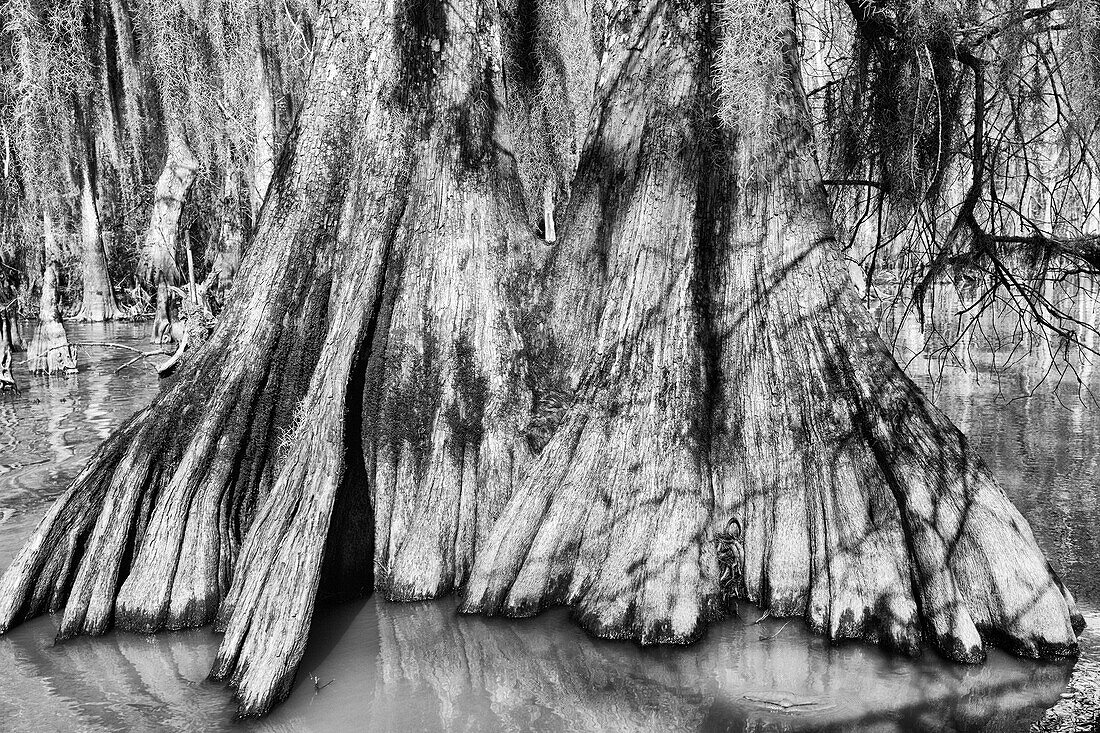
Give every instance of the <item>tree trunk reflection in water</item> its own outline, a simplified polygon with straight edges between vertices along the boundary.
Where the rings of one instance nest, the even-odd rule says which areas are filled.
[[[373,599],[320,609],[302,669],[329,685],[319,692],[312,682],[298,686],[287,702],[262,721],[231,722],[229,700],[202,684],[219,640],[202,629],[155,637],[113,632],[99,639],[76,639],[56,647],[52,643],[56,627],[46,618],[18,628],[0,648],[0,680],[13,694],[0,701],[4,720],[57,720],[58,728],[81,733],[113,729],[140,730],[156,725],[216,731],[356,730],[367,720],[375,731],[522,730],[718,730],[746,733],[777,726],[790,731],[875,731],[900,729],[919,720],[926,729],[995,733],[1024,728],[1060,697],[1072,664],[1036,665],[997,652],[981,667],[956,667],[931,656],[918,660],[898,659],[866,645],[831,646],[796,623],[764,642],[784,625],[780,620],[751,625],[760,610],[742,606],[742,617],[717,624],[703,641],[690,648],[642,649],[635,645],[591,640],[558,609],[526,622],[455,616],[453,600],[399,605]]]

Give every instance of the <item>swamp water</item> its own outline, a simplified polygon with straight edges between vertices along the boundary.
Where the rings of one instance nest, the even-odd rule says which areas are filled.
[[[371,599],[319,610],[295,691],[263,721],[233,722],[229,691],[205,680],[220,638],[206,629],[151,635],[116,633],[53,645],[55,618],[38,618],[0,637],[0,731],[257,730],[265,731],[640,730],[758,731],[836,730],[1023,731],[1060,697],[1074,663],[1035,663],[994,651],[983,666],[948,665],[930,652],[915,660],[892,656],[866,644],[831,645],[796,622],[762,621],[756,608],[743,606],[739,617],[714,626],[704,640],[689,647],[644,649],[632,644],[591,640],[560,609],[523,621],[456,616],[453,598],[430,603],[390,604]],[[917,336],[899,340],[898,351],[914,378],[933,392],[936,401],[961,426],[1030,523],[1043,550],[1077,597],[1090,625],[1082,639],[1085,658],[1100,659],[1100,407],[1080,400],[1073,386],[1035,388],[1046,368],[1039,360],[1025,360],[995,375],[990,354],[976,349],[968,370],[931,363],[921,357]],[[151,399],[158,387],[153,369],[139,364],[115,373],[134,353],[95,348],[82,357],[79,375],[48,380],[28,377],[22,354],[14,359],[22,393],[0,395],[0,569],[5,569],[44,511],[111,429]],[[114,341],[147,350],[147,324],[68,325],[70,341]],[[1082,376],[1100,396],[1100,372]]]

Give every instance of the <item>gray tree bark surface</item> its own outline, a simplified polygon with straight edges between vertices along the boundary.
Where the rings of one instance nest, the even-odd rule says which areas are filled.
[[[108,439],[52,508],[0,583],[0,631],[46,610],[63,610],[60,638],[119,627],[146,632],[212,623],[225,634],[211,674],[235,687],[241,715],[260,715],[290,692],[316,602],[377,591],[394,600],[416,600],[461,590],[465,612],[525,616],[564,603],[593,635],[651,643],[689,643],[744,597],[780,616],[800,617],[832,639],[864,638],[915,654],[927,642],[955,661],[980,662],[989,643],[1032,658],[1074,655],[1081,618],[1021,518],[959,432],[898,367],[841,267],[813,147],[792,28],[782,27],[783,71],[774,91],[774,124],[758,134],[730,128],[719,113],[714,65],[722,30],[706,7],[668,1],[514,4],[327,1],[308,99],[270,184],[253,239],[217,329],[151,404]]]

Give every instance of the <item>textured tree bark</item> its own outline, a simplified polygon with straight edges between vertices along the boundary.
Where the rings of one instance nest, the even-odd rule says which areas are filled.
[[[156,288],[156,309],[151,340],[156,344],[172,339],[173,310],[169,302],[169,290],[162,285],[178,285],[182,276],[176,262],[179,246],[180,217],[199,164],[187,142],[186,136],[178,124],[169,124],[166,163],[156,184],[152,211],[143,249],[140,271],[142,280]]]
[[[3,306],[0,310],[0,319],[4,320],[4,328],[7,335],[8,348],[13,352],[22,352],[27,349],[22,337],[19,326],[18,309],[16,305],[18,297],[18,287],[14,282],[0,284],[0,296],[3,300]]]
[[[404,213],[397,230],[389,271],[393,286],[384,307],[385,318],[369,347],[365,412],[367,465],[371,467],[376,511],[376,587],[390,599],[401,600],[433,598],[463,584],[473,555],[511,491],[514,478],[529,453],[521,434],[530,397],[524,394],[515,321],[525,285],[513,275],[536,252],[513,163],[497,152],[513,147],[506,116],[497,113],[506,105],[499,47],[500,19],[495,12],[466,1],[441,10],[401,41],[406,49],[445,38],[447,46],[431,56],[409,82],[407,104],[420,104],[424,116],[413,132],[415,150]]]
[[[528,616],[551,604],[571,604],[584,627],[600,636],[655,642],[690,642],[730,608],[730,596],[753,599],[778,615],[800,616],[832,638],[867,638],[914,653],[927,640],[954,659],[976,662],[989,642],[1032,657],[1073,654],[1078,616],[1024,523],[960,435],[898,369],[839,265],[810,136],[792,29],[784,27],[785,71],[775,92],[775,124],[761,134],[737,132],[721,121],[712,72],[722,33],[710,8],[663,0],[537,6],[337,0],[327,3],[309,95],[292,148],[276,170],[237,284],[210,342],[184,363],[154,403],[111,436],[48,514],[0,583],[0,631],[38,612],[63,609],[60,638],[118,627],[146,631],[209,623],[225,633],[211,674],[236,686],[241,715],[260,715],[288,694],[317,601],[379,590],[392,599],[428,598],[465,586],[464,611]],[[538,63],[524,67],[519,27],[540,29]],[[548,123],[536,141],[525,141],[524,119]],[[557,89],[568,101],[549,104],[546,89]]]
[[[688,642],[725,607],[716,582],[723,572],[714,550],[730,527],[744,528],[734,593],[762,604],[775,615],[802,616],[834,639],[863,637],[915,653],[924,639],[958,661],[978,661],[987,641],[1031,657],[1073,654],[1081,616],[1041,555],[1028,528],[953,425],[907,379],[873,329],[838,260],[814,154],[791,28],[784,30],[785,59],[776,126],[760,139],[708,127],[691,111],[712,93],[699,81],[706,72],[695,17],[652,3],[642,11],[614,7],[607,21],[611,40],[604,52],[603,120],[586,153],[603,170],[621,171],[612,186],[594,181],[596,205],[585,211],[582,187],[559,249],[581,255],[563,262],[553,317],[571,343],[593,343],[592,351],[574,357],[574,403],[498,522],[471,575],[463,610],[526,616],[552,603],[573,605],[583,626],[602,637]],[[577,338],[585,323],[599,324],[592,338]],[[661,129],[670,129],[671,149],[661,144]],[[632,83],[648,82],[645,96]]]
[[[466,1],[419,16],[399,5],[396,19],[371,3],[360,4],[354,22],[368,29],[349,52],[395,47],[396,54],[371,53],[359,92],[363,125],[353,147],[359,157],[344,212],[333,320],[301,414],[310,416],[300,423],[273,490],[241,555],[239,578],[219,615],[226,634],[213,674],[237,686],[243,716],[262,712],[288,692],[319,588],[340,596],[369,591],[374,569],[379,587],[395,598],[430,597],[455,587],[471,555],[479,508],[492,503],[492,475],[482,489],[474,474],[510,470],[506,444],[489,457],[482,448],[491,436],[485,358],[472,344],[485,344],[490,327],[508,328],[491,266],[493,257],[508,260],[507,216],[517,190],[500,171],[493,111],[499,93],[499,59],[492,56],[493,34],[500,24],[493,7]],[[277,568],[286,594],[269,580]],[[376,518],[370,517],[370,488],[374,489]]]
[[[718,218],[727,236],[715,250],[711,307],[715,348],[720,354],[714,418],[718,439],[711,445],[717,516],[737,517],[744,528],[744,594],[778,615],[802,616],[833,639],[861,638],[917,654],[922,640],[956,661],[979,661],[990,643],[1033,658],[1074,654],[1080,621],[1074,604],[1041,555],[1030,530],[956,428],[904,374],[877,333],[838,256],[819,173],[810,142],[810,127],[791,32],[787,29],[785,82],[774,140],[739,152],[736,170],[756,169],[758,178]]]
[[[61,324],[57,293],[59,268],[56,260],[50,260],[43,272],[41,290],[39,316],[39,324],[35,331],[31,347],[28,351],[28,369],[33,373],[52,373],[75,370],[75,353],[67,345],[67,337]]]
[[[181,327],[178,320],[176,303],[166,279],[161,278],[156,286],[154,325],[153,332],[150,339],[151,343],[169,343],[179,340],[178,336],[181,331]]]
[[[101,234],[99,214],[96,199],[96,187],[91,150],[86,149],[81,160],[80,194],[81,238],[80,252],[82,265],[83,283],[81,307],[75,320],[95,322],[113,320],[118,312],[109,276],[107,262]],[[85,143],[85,149],[91,144],[90,140]]]
[[[11,336],[11,347],[14,352],[23,352],[27,350],[27,346],[21,332],[19,319],[15,309],[9,309],[7,314],[8,324],[8,329]]]
[[[117,59],[122,85],[123,109],[122,116],[124,121],[133,161],[144,162],[147,151],[144,147],[149,137],[148,129],[149,125],[145,107],[147,91],[143,83],[135,41],[133,24],[130,10],[125,0],[110,0],[110,10],[117,49]]]
[[[53,374],[77,371],[76,352],[68,345],[67,336],[62,322],[58,299],[59,265],[57,259],[60,254],[56,245],[52,218],[48,211],[43,211],[43,220],[45,264],[42,278],[39,309],[39,323],[35,330],[27,356],[28,370],[33,374]]]
[[[707,621],[721,614],[710,526],[712,504],[704,441],[706,367],[701,341],[703,322],[695,305],[699,290],[698,255],[703,134],[697,108],[708,73],[700,46],[703,15],[653,3],[637,11],[624,3],[609,6],[603,27],[602,66],[596,90],[596,127],[581,155],[578,177],[547,276],[550,340],[563,350],[562,369],[547,381],[565,395],[565,408],[551,437],[477,557],[466,593],[464,610],[527,616],[548,605],[573,604],[586,628],[604,637],[686,642],[700,635]]]
[[[26,345],[22,337],[19,326],[19,309],[17,305],[20,292],[20,282],[18,277],[11,277],[14,271],[10,268],[6,268],[5,276],[0,277],[0,319],[5,320],[5,328],[10,349],[15,352],[22,352],[26,350]]]

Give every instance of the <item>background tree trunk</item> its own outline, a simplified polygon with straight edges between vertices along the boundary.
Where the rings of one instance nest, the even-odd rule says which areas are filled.
[[[168,288],[160,285],[178,285],[182,278],[176,259],[179,249],[179,235],[180,217],[199,164],[188,144],[185,134],[178,123],[169,123],[167,157],[155,189],[152,211],[142,254],[141,279],[155,288],[157,302],[151,340],[156,344],[172,340],[173,310],[168,301],[170,297]]]
[[[13,352],[21,352],[26,350],[19,328],[19,309],[18,305],[19,295],[18,281],[13,282],[5,277],[4,281],[0,281],[0,319],[4,320],[4,328],[7,335],[8,348]]]
[[[253,154],[252,186],[250,199],[252,204],[252,220],[256,222],[261,207],[266,196],[275,170],[276,156],[276,137],[278,126],[274,84],[272,77],[272,66],[275,62],[269,56],[269,52],[261,48],[256,56],[255,69],[257,94],[255,108],[255,146]]]
[[[244,248],[244,223],[242,213],[242,176],[238,167],[230,162],[227,166],[224,174],[220,234],[216,248],[208,251],[206,291],[215,313],[219,312],[224,306],[234,279],[239,271]],[[225,160],[231,160],[231,153],[226,149]]]
[[[60,269],[57,260],[60,255],[57,245],[53,221],[49,211],[43,211],[42,217],[44,240],[44,264],[39,305],[39,323],[35,330],[27,356],[27,366],[31,373],[54,374],[64,372],[75,372],[77,368],[75,351],[68,344],[66,332],[62,323],[58,297],[58,285]]]
[[[4,314],[0,314],[0,391],[18,389],[11,367],[12,363],[12,349],[10,325]]]
[[[75,318],[80,321],[98,322],[112,320],[116,317],[118,310],[109,276],[105,249],[103,245],[97,201],[92,145],[90,137],[86,140],[84,153],[81,160],[80,199],[81,232],[80,249],[83,283],[81,307]]]
[[[110,0],[110,9],[117,48],[116,56],[122,82],[123,114],[124,125],[131,148],[132,160],[140,164],[148,157],[149,127],[146,111],[146,99],[147,91],[140,68],[140,62],[135,44],[133,23],[130,11],[125,0]]]

